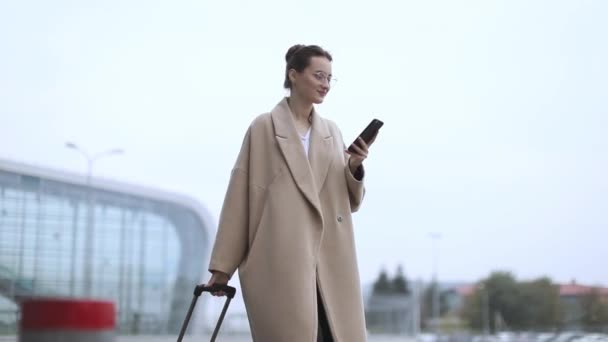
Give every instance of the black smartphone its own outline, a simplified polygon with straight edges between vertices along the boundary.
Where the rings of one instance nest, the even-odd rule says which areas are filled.
[[[377,119],[373,119],[368,125],[362,132],[359,136],[363,139],[366,144],[367,144],[375,137],[378,132],[378,130],[382,127],[384,123],[381,120]],[[347,148],[349,152],[355,153],[354,149],[352,148],[352,144]],[[352,143],[356,145],[358,139],[357,139]]]

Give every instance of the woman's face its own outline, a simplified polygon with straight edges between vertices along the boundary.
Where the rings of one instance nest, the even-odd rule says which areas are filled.
[[[311,103],[318,104],[322,103],[330,88],[330,82],[332,75],[331,63],[326,57],[311,57],[309,66],[301,72],[298,72],[293,69],[289,71],[289,75],[292,85],[291,91],[293,96],[295,95],[304,100]]]

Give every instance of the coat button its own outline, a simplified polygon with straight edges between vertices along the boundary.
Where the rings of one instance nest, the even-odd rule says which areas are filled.
[[[342,220],[342,216],[337,216],[337,220],[338,222],[342,222],[343,218]]]

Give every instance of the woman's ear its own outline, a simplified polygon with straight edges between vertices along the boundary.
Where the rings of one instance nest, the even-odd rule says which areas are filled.
[[[293,86],[295,83],[295,81],[297,77],[297,71],[294,69],[290,69],[288,72],[288,76],[291,83]]]

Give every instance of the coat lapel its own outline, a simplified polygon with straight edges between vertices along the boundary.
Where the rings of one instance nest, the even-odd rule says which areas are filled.
[[[272,111],[271,115],[275,130],[276,139],[290,171],[299,189],[322,217],[322,212],[319,199],[319,192],[322,187],[326,177],[331,159],[331,153],[333,145],[327,126],[315,111],[313,112],[311,133],[310,137],[309,160],[307,159],[298,133],[295,127],[290,109],[285,97]]]
[[[313,112],[311,134],[310,139],[309,156],[310,164],[312,171],[317,192],[318,195],[323,187],[330,166],[333,148],[333,140],[326,123],[322,119],[314,110]]]

